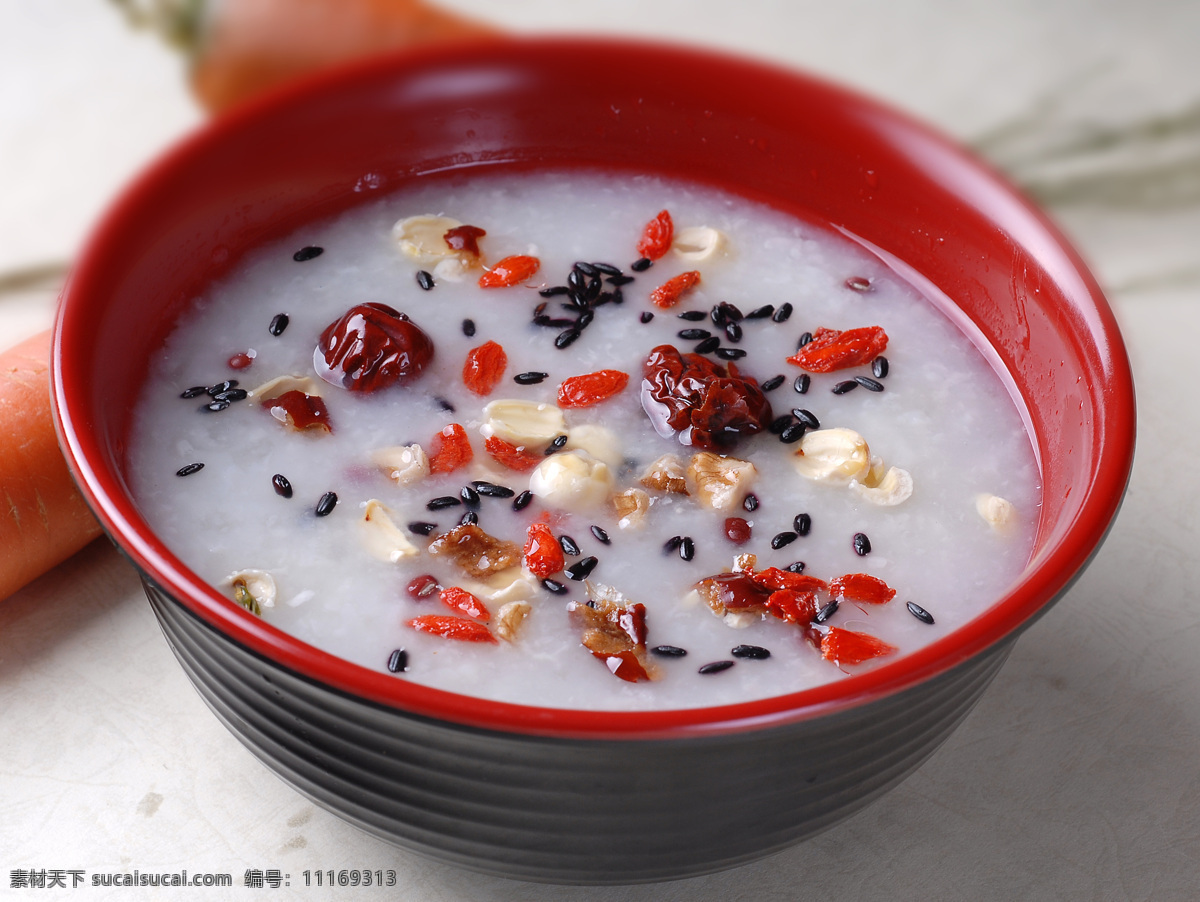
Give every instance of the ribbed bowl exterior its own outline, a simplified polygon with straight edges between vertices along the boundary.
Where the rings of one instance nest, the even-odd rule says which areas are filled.
[[[968,714],[1005,660],[1013,642],[1006,642],[931,680],[867,705],[824,717],[730,735],[667,740],[572,740],[484,730],[432,720],[354,698],[306,679],[254,653],[213,629],[144,577],[146,591],[167,640],[197,690],[220,719],[270,769],[317,804],[387,842],[467,868],[511,878],[551,883],[616,884],[673,879],[721,870],[765,856],[816,834],[854,813],[916,769]]]

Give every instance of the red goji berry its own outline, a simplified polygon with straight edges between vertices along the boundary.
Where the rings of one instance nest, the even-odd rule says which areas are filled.
[[[818,609],[815,593],[785,589],[781,589],[772,593],[766,603],[767,612],[786,622],[796,624],[805,625],[811,622],[816,616]]]
[[[811,576],[771,567],[767,569],[749,574],[750,579],[757,584],[773,590],[789,589],[795,591],[810,592],[826,589],[826,583],[821,579]]]
[[[469,351],[463,367],[463,381],[468,390],[479,396],[485,396],[491,393],[502,378],[507,365],[507,356],[502,346],[494,341],[490,340],[484,344]]]
[[[460,424],[450,424],[434,436],[430,444],[429,455],[430,472],[434,474],[452,472],[469,463],[474,457],[467,434]]]
[[[234,354],[228,359],[227,363],[230,368],[237,370],[245,369],[251,366],[253,362],[253,356],[245,352],[239,352]]]
[[[668,210],[662,210],[644,227],[642,235],[637,244],[637,252],[643,257],[652,260],[658,260],[669,251],[673,238],[673,222]]]
[[[662,309],[667,309],[678,303],[682,296],[701,281],[700,273],[696,271],[688,271],[672,278],[651,292],[650,301],[656,306]]]
[[[822,657],[839,665],[853,665],[875,657],[887,656],[897,651],[896,647],[868,634],[836,627],[832,627],[821,639],[821,649]]]
[[[896,591],[890,587],[882,580],[864,573],[856,573],[838,577],[830,581],[829,592],[833,596],[851,601],[875,604],[883,604],[889,601],[896,595]]]
[[[813,334],[813,338],[786,361],[812,373],[825,373],[868,364],[886,349],[889,339],[881,326],[869,326],[842,331],[820,327]]]
[[[478,239],[487,235],[486,231],[481,228],[470,225],[460,225],[445,232],[443,238],[449,248],[458,251],[465,251],[477,257],[481,254],[478,245]]]
[[[523,282],[537,272],[540,266],[540,261],[535,257],[523,255],[515,255],[504,258],[481,276],[478,283],[480,287],[486,288],[507,287]]]
[[[630,651],[621,651],[613,653],[592,652],[593,656],[602,661],[613,674],[623,680],[630,682],[649,681],[651,678],[634,652]]]
[[[724,525],[724,532],[727,538],[735,544],[740,545],[746,543],[751,538],[752,532],[751,526],[744,518],[736,517],[730,517],[725,520]]]
[[[458,587],[448,587],[441,590],[439,599],[452,610],[459,611],[477,620],[487,622],[491,617],[490,613],[482,601],[469,592]]]
[[[537,578],[544,579],[562,570],[565,564],[564,554],[560,545],[550,528],[545,523],[532,523],[527,530],[527,541],[524,547],[524,559],[526,568]]]
[[[562,408],[578,408],[592,406],[608,399],[621,392],[627,386],[629,375],[619,370],[602,370],[596,372],[570,377],[561,383],[558,392],[558,405]]]
[[[523,449],[495,436],[490,436],[485,441],[485,450],[499,463],[506,468],[520,472],[526,472],[533,469],[543,460],[544,456]]]
[[[444,638],[461,641],[498,643],[485,624],[472,620],[446,615],[423,615],[406,622],[410,628]]]

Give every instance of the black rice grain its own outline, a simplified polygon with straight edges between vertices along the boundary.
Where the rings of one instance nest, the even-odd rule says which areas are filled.
[[[296,262],[305,262],[313,259],[323,254],[324,248],[317,246],[305,246],[293,254],[293,260]]]
[[[716,336],[710,336],[696,345],[694,351],[699,354],[703,354],[712,353],[720,350],[720,339]]]
[[[679,331],[676,335],[681,339],[691,341],[700,341],[708,338],[712,335],[708,330],[697,328],[690,328]]]
[[[809,428],[816,429],[820,429],[820,420],[810,411],[803,408],[796,408],[792,410],[792,415]]]
[[[663,546],[663,554],[667,555],[677,552],[683,541],[683,537],[677,534],[666,541]]]
[[[533,493],[528,490],[524,490],[515,497],[511,507],[515,511],[520,511],[526,508],[532,501],[534,497]]]
[[[775,306],[768,304],[754,309],[745,315],[745,319],[761,319],[771,317],[775,311]]]
[[[806,565],[804,561],[795,561],[785,566],[784,570],[795,573],[802,573],[806,570]]]
[[[474,511],[468,509],[462,516],[459,521],[459,526],[476,525],[479,521],[478,514]]]
[[[754,512],[759,506],[759,500],[756,495],[752,493],[748,493],[745,497],[742,504],[744,510],[748,512]]]
[[[622,274],[608,278],[608,284],[615,287],[623,286],[635,281],[635,278],[628,275]]]
[[[479,495],[488,497],[507,498],[512,497],[516,493],[511,488],[484,481],[473,481],[472,486]]]
[[[811,516],[807,513],[800,513],[794,518],[793,525],[796,532],[799,536],[807,536],[811,530],[812,522]]]
[[[723,347],[716,350],[716,355],[722,359],[729,360],[736,360],[744,358],[747,354],[745,350],[738,348],[727,348]]]
[[[207,393],[207,386],[194,386],[184,390],[180,395],[180,398],[185,399],[191,399]]]
[[[331,491],[322,495],[317,504],[315,510],[315,515],[319,517],[328,516],[334,509],[338,501],[338,495]]]
[[[416,535],[427,536],[432,534],[438,527],[435,523],[423,521],[414,521],[407,524],[408,530]]]
[[[774,419],[768,426],[768,431],[772,434],[779,435],[786,429],[795,422],[794,418],[789,414],[784,414]]]
[[[773,537],[770,544],[772,549],[777,550],[789,545],[797,539],[797,533],[789,531],[785,531],[778,534]]]
[[[852,542],[855,553],[860,556],[864,556],[870,553],[872,549],[870,540],[866,534],[860,532],[854,535]]]
[[[635,272],[643,272],[649,269],[653,265],[653,261],[644,257],[637,260],[630,265],[630,268]]]
[[[607,545],[611,544],[611,540],[607,532],[601,527],[597,525],[591,525],[590,530],[594,537],[603,544]]]
[[[581,273],[585,276],[590,278],[598,275],[598,270],[593,264],[583,261],[578,261],[574,263],[573,268]]]
[[[473,487],[468,485],[462,487],[460,491],[460,497],[464,505],[472,509],[478,509],[481,500],[480,493]]]
[[[513,381],[521,385],[528,385],[539,384],[548,377],[548,372],[528,371],[514,376]]]
[[[907,610],[916,618],[927,624],[932,625],[935,621],[932,615],[922,607],[914,602],[908,601],[906,605]]]
[[[767,380],[760,385],[760,389],[764,392],[772,391],[780,387],[785,380],[784,374],[780,374]]]
[[[175,472],[178,477],[185,477],[193,474],[204,468],[205,464],[201,462],[195,462],[184,466]]]
[[[290,321],[288,315],[283,312],[274,316],[270,322],[268,330],[271,335],[277,337],[283,333],[289,324]]]
[[[853,380],[838,382],[832,389],[832,393],[839,395],[845,394],[857,388],[859,383]]]
[[[886,378],[889,371],[889,363],[886,357],[882,356],[875,357],[872,363],[872,373],[875,378],[880,379]]]
[[[622,271],[614,265],[604,262],[593,262],[591,265],[596,271],[606,276],[623,277]]]
[[[542,586],[548,591],[557,595],[562,595],[566,594],[570,591],[567,586],[560,582],[549,578],[546,578],[541,581]]]
[[[423,270],[418,270],[416,274],[416,281],[421,289],[427,291],[432,290],[435,286],[434,278],[430,272]]]
[[[779,435],[781,441],[786,444],[794,443],[800,441],[803,437],[807,428],[804,423],[795,422],[788,425]]]
[[[654,319],[654,313],[649,311],[645,311],[640,314],[639,319],[642,324],[646,324],[650,322]]]
[[[815,623],[824,623],[830,619],[837,611],[840,603],[838,598],[834,598],[827,604],[819,610],[814,619]]]
[[[724,660],[707,663],[701,666],[697,671],[701,674],[709,674],[718,673],[728,669],[734,666],[735,662],[731,660]]]
[[[546,298],[564,295],[568,294],[569,290],[567,286],[563,285],[544,288],[538,291],[540,296]]]
[[[456,412],[456,409],[452,403],[446,399],[441,397],[435,397],[434,399],[441,410],[452,413]]]
[[[731,649],[731,654],[735,657],[756,660],[764,660],[770,657],[771,652],[767,649],[759,646],[742,644]]]
[[[231,401],[221,400],[215,400],[210,403],[203,405],[201,409],[210,412],[218,412],[227,408],[231,405]]]
[[[581,581],[587,578],[595,568],[598,562],[597,558],[593,556],[589,556],[583,558],[574,564],[564,569],[565,576],[574,581]]]
[[[400,673],[408,671],[408,656],[406,650],[401,647],[392,651],[389,657],[386,665],[389,672],[394,673]]]
[[[272,485],[276,494],[286,499],[293,497],[293,489],[289,480],[281,474],[274,474],[272,478]]]
[[[679,548],[679,555],[682,560],[687,561],[692,561],[695,555],[695,543],[693,538],[688,535],[682,538]]]
[[[477,329],[476,324],[472,319],[467,318],[462,321],[461,326],[462,333],[467,337],[473,337],[476,333]]]
[[[226,380],[215,384],[206,388],[206,392],[211,397],[216,398],[217,395],[230,390],[238,386],[239,384],[238,380]]]
[[[854,377],[854,381],[859,385],[868,390],[874,392],[880,392],[884,391],[884,385],[876,380],[869,377],[859,375]]]
[[[558,537],[559,544],[564,554],[571,556],[577,556],[581,554],[581,549],[571,536],[564,534]]]
[[[796,393],[802,394],[806,394],[811,384],[811,378],[807,373],[802,373],[796,377],[793,383],[793,388]]]
[[[687,321],[696,322],[705,319],[706,315],[703,311],[690,310],[677,314],[677,318]]]
[[[244,400],[248,397],[248,393],[245,389],[237,388],[233,388],[223,392],[220,392],[213,396],[213,401],[223,401],[234,402]]]
[[[572,328],[563,331],[555,338],[554,345],[556,349],[564,349],[574,343],[582,334],[580,330],[576,328]]]
[[[682,657],[687,655],[686,649],[670,645],[658,645],[649,650],[657,656],[666,657]]]
[[[736,322],[728,322],[725,327],[725,334],[728,341],[735,343],[740,342],[743,336],[743,331],[741,326]]]
[[[427,510],[433,511],[442,510],[450,507],[459,506],[461,502],[460,498],[453,496],[440,496],[430,500],[426,505]]]
[[[786,322],[792,314],[793,310],[793,305],[786,302],[776,309],[771,318],[773,322],[778,323]]]

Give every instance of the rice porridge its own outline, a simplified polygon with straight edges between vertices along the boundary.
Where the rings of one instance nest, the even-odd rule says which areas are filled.
[[[1017,578],[1030,556],[1039,502],[1039,471],[1019,412],[1002,381],[966,335],[892,266],[845,236],[726,193],[659,178],[573,171],[434,177],[255,250],[192,304],[155,358],[135,418],[129,473],[140,510],[172,551],[231,600],[301,639],[353,662],[433,687],[495,700],[578,709],[664,709],[714,705],[785,694],[865,670],[921,647],[979,615]]]

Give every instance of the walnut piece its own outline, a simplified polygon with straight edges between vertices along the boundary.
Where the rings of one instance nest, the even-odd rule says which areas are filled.
[[[699,502],[715,510],[728,511],[739,505],[757,477],[757,470],[751,462],[706,451],[693,455],[688,465],[686,473],[689,485],[694,487]]]
[[[521,564],[521,549],[514,543],[498,539],[490,535],[475,524],[464,524],[456,527],[448,532],[437,537],[429,546],[428,550],[431,555],[445,558],[475,579],[480,579]]]
[[[531,605],[524,601],[512,601],[502,606],[495,615],[495,633],[501,638],[509,642],[515,640],[525,620],[531,611]]]
[[[429,461],[426,453],[418,443],[404,446],[391,447],[377,450],[370,455],[373,463],[398,485],[407,486],[423,480],[429,473]]]
[[[650,464],[640,479],[640,483],[647,488],[668,493],[688,495],[686,473],[683,462],[675,454],[665,454]]]
[[[643,489],[631,488],[613,495],[612,502],[616,510],[618,521],[618,525],[621,529],[636,528],[641,526],[651,505],[650,496]]]

